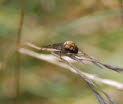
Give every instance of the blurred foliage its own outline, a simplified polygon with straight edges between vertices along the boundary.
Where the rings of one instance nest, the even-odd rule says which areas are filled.
[[[35,44],[40,46],[59,42],[63,42],[67,40],[72,40],[76,42],[80,48],[84,49],[89,54],[98,58],[106,63],[117,65],[123,67],[123,35],[123,30],[122,26],[123,20],[121,13],[120,0],[26,0],[25,15],[22,42],[31,42]],[[25,55],[21,55],[21,89],[21,96],[19,97],[21,104],[98,104],[93,94],[82,79],[70,71],[48,63]],[[0,54],[0,68],[3,63],[4,58],[12,51],[15,45],[19,20],[20,13],[21,1],[15,0],[0,0]],[[12,54],[7,63],[6,69],[1,70],[0,76],[0,104],[13,104],[13,100],[15,99],[15,87],[14,70],[19,70],[15,68],[15,61],[16,54]],[[106,69],[102,70],[92,65],[84,65],[76,64],[82,71],[90,73],[95,74],[100,77],[105,78],[109,78],[123,83],[123,75]],[[115,100],[120,104],[123,103],[122,96],[123,98],[123,92],[110,87],[105,85],[98,85],[103,89]]]

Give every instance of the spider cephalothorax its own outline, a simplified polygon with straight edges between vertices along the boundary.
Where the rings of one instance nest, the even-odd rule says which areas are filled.
[[[78,52],[78,48],[76,44],[72,41],[66,41],[64,44],[64,50],[68,51],[68,52],[77,54]]]

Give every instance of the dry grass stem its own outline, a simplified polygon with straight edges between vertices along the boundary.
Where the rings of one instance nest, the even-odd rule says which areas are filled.
[[[60,62],[60,59],[52,55],[46,55],[37,53],[28,49],[22,48],[20,48],[19,51],[20,53],[28,55],[36,58],[39,59],[43,60],[56,65],[61,67],[64,68],[68,69],[73,72],[77,74],[78,73],[74,70],[68,65],[62,62]],[[119,82],[107,79],[103,79],[98,77],[94,75],[83,72],[80,72],[88,78],[99,83],[101,83],[114,87],[118,89],[123,90],[123,84]],[[71,59],[67,58],[66,59],[68,62],[70,59],[71,62],[75,62],[76,61],[72,61]]]

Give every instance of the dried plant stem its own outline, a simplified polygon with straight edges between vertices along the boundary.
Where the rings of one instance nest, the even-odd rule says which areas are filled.
[[[20,95],[20,73],[21,61],[21,57],[19,52],[17,51],[16,63],[16,67],[14,75],[15,75],[15,89],[16,99],[15,103],[17,104],[21,103],[18,101],[18,99]],[[17,38],[16,46],[17,50],[18,50],[21,43],[22,35],[22,30],[24,22],[24,14],[25,4],[25,0],[21,0],[21,4],[20,15],[20,20],[18,29]]]
[[[22,48],[20,48],[19,51],[20,53],[28,55],[34,57],[38,59],[44,60],[50,63],[54,64],[63,68],[69,69],[71,71],[77,74],[75,70],[74,70],[68,65],[64,63],[60,62],[59,63],[59,59],[51,55],[46,55],[37,53],[32,51],[28,49]],[[79,71],[88,78],[99,83],[101,83],[114,87],[118,89],[123,90],[123,84],[112,80],[99,78],[100,77],[94,76],[94,75],[83,72]],[[74,61],[72,61],[68,58],[65,59],[72,62],[76,62]]]
[[[120,2],[121,14],[121,18],[122,24],[123,26],[123,0],[118,0],[120,1],[119,4]]]
[[[88,85],[90,88],[93,91],[100,104],[108,104],[108,102],[100,95],[100,93],[98,93],[98,91],[95,90],[98,89],[99,91],[102,92],[105,96],[106,97],[110,104],[113,104],[113,103],[111,99],[107,94],[107,93],[106,93],[98,87],[96,86],[95,83],[86,77],[81,71],[79,71],[80,70],[73,66],[72,64],[68,62],[67,60],[63,59],[62,57],[61,60],[63,60],[65,63],[68,64],[72,69],[75,70],[78,75],[80,75]],[[95,89],[95,88],[97,88]],[[59,56],[58,56],[59,57]]]
[[[48,58],[44,57],[41,57],[44,55],[41,55],[32,51],[28,50],[29,49],[20,48],[19,51],[21,53],[29,55],[35,57],[39,59],[41,59],[45,60],[49,62],[51,61],[51,63],[53,63],[59,66],[70,69],[71,71],[79,75],[83,78],[94,93],[100,104],[114,104],[114,102],[112,102],[111,98],[102,90],[98,87],[89,79],[92,79],[88,76],[92,76],[94,75],[90,75],[82,72],[78,69],[75,67],[65,59],[62,58],[62,57],[55,55],[57,54],[51,53],[53,54],[57,57],[61,59],[62,61],[66,63],[67,64],[62,63],[62,65],[58,63],[61,63],[55,60],[53,62],[53,58],[49,57],[50,58],[46,57]],[[107,99],[106,101],[105,97],[104,99],[100,93],[98,93],[97,89],[98,90],[103,94],[104,94]],[[101,78],[96,77],[96,79],[93,78],[93,80],[100,79],[100,83],[101,82]],[[72,67],[73,70],[71,70]],[[123,89],[123,84],[122,87]],[[108,81],[110,81],[109,79]]]

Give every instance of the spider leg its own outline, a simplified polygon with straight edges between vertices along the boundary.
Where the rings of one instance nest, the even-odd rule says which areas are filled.
[[[92,63],[96,65],[101,68],[105,68],[104,67],[115,71],[118,72],[123,72],[123,68],[117,66],[105,64],[101,62],[90,56],[82,51],[80,52],[85,53],[83,54],[87,56],[86,57],[90,58]]]
[[[41,48],[31,43],[26,43],[25,45],[38,50],[42,50],[51,52],[55,51],[59,51],[59,50],[51,48]]]
[[[32,48],[34,48],[38,50],[41,50],[41,48],[31,43],[26,43],[26,45]]]
[[[60,60],[62,58],[62,54],[63,48],[62,46],[60,53]]]
[[[103,65],[104,66],[102,63],[98,61],[94,58],[90,56],[86,53],[81,50],[80,51],[83,55],[83,56],[88,58],[89,60],[88,61],[92,62],[94,64],[103,69]]]
[[[72,54],[70,54],[68,55],[67,56],[74,60],[79,61],[77,62],[82,62],[84,64],[83,60],[84,61],[85,60],[77,58],[76,55]]]

